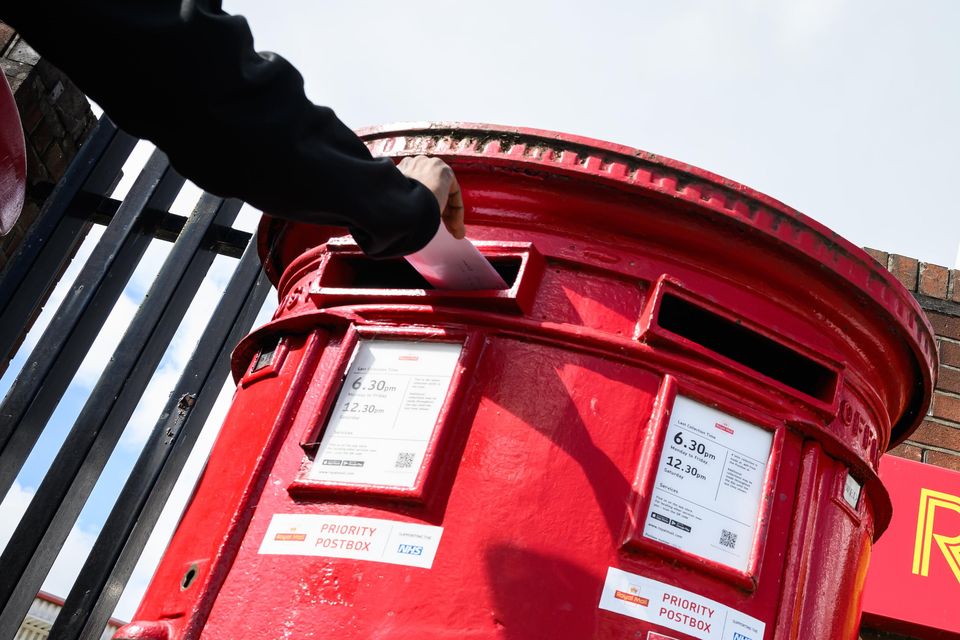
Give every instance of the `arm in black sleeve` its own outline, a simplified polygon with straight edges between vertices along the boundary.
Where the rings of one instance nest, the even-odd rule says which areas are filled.
[[[302,76],[282,57],[254,52],[252,36],[244,18],[223,13],[214,0],[0,0],[0,18],[15,27],[31,45],[66,73],[127,132],[150,140],[166,152],[177,170],[203,188],[219,195],[239,198],[277,217],[321,224],[348,226],[365,253],[379,257],[403,255],[423,248],[439,226],[439,207],[433,194],[419,182],[404,177],[388,159],[373,159],[364,144],[327,108],[313,105],[304,94]]]

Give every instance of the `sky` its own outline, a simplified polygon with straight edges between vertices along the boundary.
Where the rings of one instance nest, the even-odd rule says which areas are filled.
[[[960,1],[897,2],[886,0],[694,0],[606,2],[488,0],[484,3],[368,0],[348,2],[225,0],[224,10],[248,16],[258,49],[280,52],[301,70],[310,99],[333,108],[348,126],[435,120],[495,123],[557,130],[629,145],[698,166],[765,192],[825,224],[855,243],[953,267],[960,242],[960,209],[953,197],[954,173],[960,170],[960,37]],[[232,260],[217,260],[54,568],[43,588],[64,597],[228,278]],[[0,505],[0,546],[7,540],[91,388],[170,247],[157,240],[128,286],[9,496]],[[129,620],[182,509],[226,410],[233,389],[227,384],[184,476],[115,615]],[[4,394],[56,305],[51,302],[0,385]],[[143,144],[134,153],[115,198],[122,195],[150,150]],[[199,193],[190,187],[174,205],[175,212],[188,215]],[[247,208],[236,225],[251,231],[258,215]],[[265,321],[276,298],[270,297],[259,322]],[[61,282],[70,283],[75,275],[78,259]]]
[[[452,120],[536,127],[589,136],[647,150],[707,169],[762,191],[824,223],[853,242],[953,267],[960,242],[960,208],[951,193],[960,164],[960,3],[955,0],[759,0],[583,1],[488,0],[482,3],[416,0],[401,2],[346,2],[227,0],[224,9],[248,16],[258,49],[280,52],[301,70],[310,99],[333,108],[351,128],[401,121]]]

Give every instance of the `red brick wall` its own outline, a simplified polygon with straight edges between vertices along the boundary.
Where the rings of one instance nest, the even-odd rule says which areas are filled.
[[[925,311],[936,333],[940,364],[937,383],[931,408],[923,423],[904,443],[892,450],[891,454],[960,472],[960,271],[920,262],[916,259],[872,249],[865,250],[890,271],[915,297]],[[874,630],[861,629],[862,640],[911,640],[907,637]]]
[[[940,266],[920,262],[916,259],[872,249],[866,250],[893,273],[900,282],[912,292],[926,313],[936,333],[940,360],[939,375],[931,409],[923,423],[906,442],[893,450],[891,454],[925,463],[960,471],[960,281],[960,272]]]

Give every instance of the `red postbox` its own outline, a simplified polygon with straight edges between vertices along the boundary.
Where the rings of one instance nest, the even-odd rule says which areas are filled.
[[[280,304],[272,322],[248,335],[233,355],[238,391],[208,466],[133,622],[117,638],[431,638],[717,640],[855,639],[871,545],[890,520],[890,501],[876,471],[881,454],[908,434],[927,410],[936,363],[933,333],[913,298],[868,255],[815,222],[769,197],[693,167],[621,146],[543,131],[475,125],[430,125],[367,131],[364,139],[378,155],[434,154],[453,165],[466,196],[470,235],[509,285],[500,291],[431,290],[404,261],[370,261],[341,232],[266,219],[259,228],[263,262],[279,288]]]

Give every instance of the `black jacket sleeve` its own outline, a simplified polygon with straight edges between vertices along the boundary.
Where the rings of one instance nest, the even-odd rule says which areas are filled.
[[[347,226],[365,252],[376,257],[400,256],[420,249],[434,236],[440,220],[436,198],[421,183],[404,177],[388,159],[373,159],[363,143],[327,108],[313,105],[304,94],[302,76],[284,59],[274,54],[254,52],[252,36],[244,18],[223,13],[215,0],[0,0],[0,18],[17,29],[31,45],[66,73],[127,132],[150,140],[166,152],[176,170],[204,189],[223,196],[240,198],[274,216],[312,223]]]

